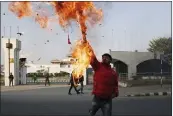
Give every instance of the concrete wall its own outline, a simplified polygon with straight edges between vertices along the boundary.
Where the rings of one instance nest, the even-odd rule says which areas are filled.
[[[117,61],[118,60],[119,60],[125,63],[128,67],[128,77],[131,77],[131,74],[134,73],[135,75],[136,71],[136,66],[144,61],[152,59],[154,59],[154,54],[150,52],[138,52],[122,51],[111,51],[110,49],[110,55],[111,55],[113,59],[113,63]],[[160,53],[157,53],[155,58],[158,59],[160,59]]]

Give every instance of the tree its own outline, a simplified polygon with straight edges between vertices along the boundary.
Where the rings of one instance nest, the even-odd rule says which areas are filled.
[[[161,37],[156,39],[151,40],[149,44],[149,48],[147,50],[154,53],[159,52],[165,53],[164,54],[164,60],[167,61],[171,66],[172,62],[172,37],[167,38],[165,37]]]

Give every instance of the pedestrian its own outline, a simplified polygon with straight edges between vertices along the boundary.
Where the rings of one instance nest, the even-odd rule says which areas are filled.
[[[33,77],[34,85],[36,83],[37,79],[37,75],[35,73]]]
[[[96,57],[93,51],[92,52],[92,59],[90,63],[93,69],[95,74],[94,73],[93,89],[92,93],[94,96],[92,102],[92,107],[89,111],[89,115],[92,116],[94,116],[100,108],[101,108],[103,115],[104,116],[111,116],[112,114],[112,99],[116,97],[118,97],[119,93],[118,88],[118,77],[116,72],[112,69],[110,64],[112,60],[112,56],[106,53],[102,55],[102,62],[99,62]]]
[[[14,77],[12,73],[10,73],[9,78],[9,86],[11,86],[12,85],[13,87],[13,83]]]
[[[48,83],[50,87],[49,75],[49,73],[46,73],[45,76],[45,87],[47,84]]]
[[[71,92],[72,88],[74,88],[77,94],[81,93],[77,90],[76,86],[76,82],[74,78],[73,79],[73,74],[71,74],[70,81],[70,86],[68,94],[71,95],[72,95]],[[72,73],[73,73],[73,72],[72,71]]]
[[[84,76],[82,74],[79,79],[79,82],[81,86],[81,88],[77,90],[81,92],[81,94],[84,94],[83,91],[84,84],[83,86]]]

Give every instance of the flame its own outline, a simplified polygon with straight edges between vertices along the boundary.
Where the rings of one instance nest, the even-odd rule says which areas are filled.
[[[60,25],[62,28],[66,28],[70,25],[70,21],[77,21],[80,27],[81,32],[82,36],[82,39],[78,40],[75,44],[75,46],[72,52],[72,57],[78,60],[75,62],[73,62],[73,67],[74,71],[73,75],[75,78],[79,78],[79,76],[83,74],[84,70],[87,68],[90,63],[93,53],[92,51],[91,53],[92,48],[86,38],[87,32],[87,22],[92,25],[93,25],[101,21],[103,14],[101,9],[96,9],[96,8],[93,3],[94,2],[67,2],[57,1],[54,1],[50,2],[42,2],[46,4],[47,3],[54,8],[55,16],[58,16],[58,21]],[[15,14],[20,18],[28,16],[30,16],[34,17],[36,22],[38,22],[42,28],[47,28],[49,20],[50,21],[54,21],[49,19],[51,18],[44,14],[40,15],[35,13],[37,12],[32,10],[31,2],[12,2],[9,6],[9,10]]]
[[[49,20],[47,16],[46,15],[42,13],[42,15],[39,14],[38,11],[33,11],[31,2],[11,2],[9,5],[9,10],[12,12],[20,19],[24,17],[34,17],[35,21],[39,23],[41,27],[41,28],[45,28],[48,27],[48,20]]]
[[[64,28],[68,26],[68,25],[71,20],[75,20],[79,23],[81,32],[82,34],[82,39],[77,41],[75,44],[75,46],[72,52],[72,57],[78,60],[75,62],[73,62],[73,76],[76,78],[80,78],[80,75],[83,75],[84,70],[87,68],[90,63],[92,57],[91,56],[93,52],[91,52],[92,49],[87,40],[86,37],[87,28],[86,21],[89,21],[93,23],[91,24],[94,24],[100,21],[103,15],[101,9],[97,10],[94,5],[93,2],[50,2],[50,4],[54,7],[56,15],[58,15],[59,19],[59,24]]]
[[[76,59],[77,61],[73,63],[73,70],[74,68],[73,76],[76,78],[80,78],[80,75],[83,75],[84,70],[89,66],[90,62],[92,57],[91,57],[93,54],[92,49],[89,43],[89,42],[84,43],[83,40],[78,40],[75,44],[75,46],[72,53],[72,57]]]
[[[11,2],[9,5],[9,10],[15,14],[16,14],[18,18],[21,18],[25,16],[31,16],[32,14],[32,10],[31,3],[29,2]]]
[[[35,18],[35,21],[39,23],[42,28],[44,28],[48,27],[48,17],[44,16],[37,15]]]
[[[94,6],[93,2],[50,2],[50,4],[54,7],[56,15],[60,16],[59,17],[59,23],[62,27],[66,27],[68,24],[70,20],[75,20],[79,23],[82,35],[83,40],[86,41],[86,33],[87,29],[86,22],[89,18],[90,19],[96,22],[100,21],[102,16],[102,10],[97,10]]]

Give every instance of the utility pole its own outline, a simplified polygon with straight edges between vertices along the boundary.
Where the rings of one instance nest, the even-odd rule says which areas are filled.
[[[163,62],[163,57],[164,53],[162,54],[160,54],[160,59],[161,71],[160,69],[161,73],[161,81],[160,79],[161,88],[163,85],[163,74],[162,76],[163,70],[162,71],[163,64],[162,66]]]
[[[21,83],[21,71],[22,67],[21,63],[22,63],[21,59],[19,58],[20,59],[19,62],[20,62],[19,65],[19,74],[18,72],[19,76],[19,86]],[[19,26],[17,26],[17,36],[18,34],[17,38],[18,40],[20,36],[19,33]]]
[[[5,25],[4,28],[4,36],[2,37],[5,37]]]
[[[10,28],[10,38],[8,38],[8,43],[6,43],[6,48],[8,49],[8,53],[9,63],[9,77],[10,75],[10,49],[12,49],[12,44],[10,43],[11,33],[11,25]]]
[[[18,38],[19,40],[19,35],[20,37],[19,32],[19,26],[17,26],[17,34],[18,32],[17,36],[18,34]]]

